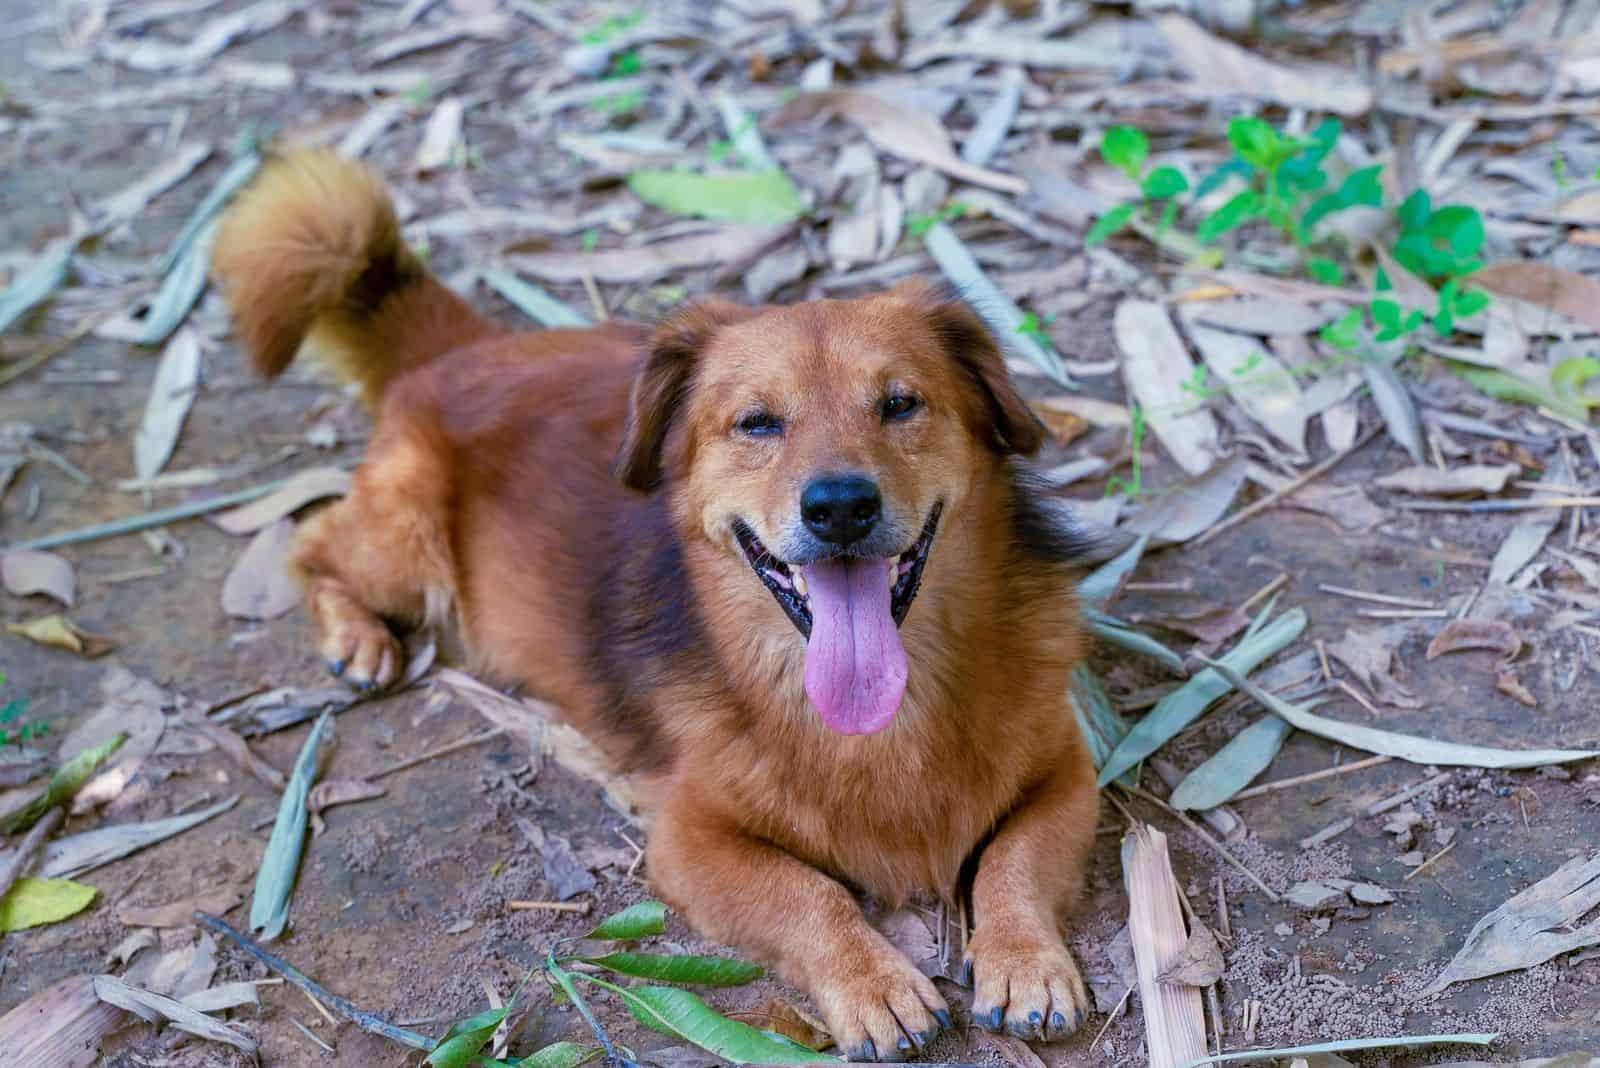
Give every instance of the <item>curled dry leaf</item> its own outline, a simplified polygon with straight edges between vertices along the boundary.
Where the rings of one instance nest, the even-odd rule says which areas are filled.
[[[732,1018],[748,1024],[760,1030],[774,1032],[815,1051],[826,1049],[833,1041],[823,1022],[782,998],[774,997],[752,1010],[727,1014]]]
[[[873,925],[927,977],[947,978],[936,938],[927,920],[917,911],[911,908],[902,908],[877,918]]]
[[[225,532],[235,535],[254,533],[275,522],[294,514],[307,505],[323,498],[346,495],[353,483],[350,473],[337,467],[317,467],[300,472],[290,478],[278,489],[265,497],[230,510],[208,517],[208,521]]]
[[[13,550],[0,554],[0,572],[6,591],[16,596],[47,595],[70,608],[75,601],[75,572],[70,562],[56,554],[35,550]]]
[[[134,987],[108,975],[93,977],[94,990],[101,1000],[133,1013],[148,1022],[168,1021],[176,1028],[207,1039],[231,1045],[252,1056],[257,1052],[258,1045],[254,1039],[242,1032],[168,997]]]
[[[1199,400],[1181,390],[1181,384],[1192,379],[1195,366],[1163,305],[1141,300],[1124,300],[1116,310],[1114,326],[1117,344],[1123,355],[1123,370],[1129,393],[1142,406],[1151,429],[1175,461],[1191,475],[1202,475],[1214,465],[1219,453],[1217,425],[1210,411]]]
[[[911,162],[924,164],[966,181],[1002,192],[1019,195],[1026,191],[1028,185],[1022,179],[967,163],[956,154],[947,131],[936,117],[867,91],[855,89],[835,89],[803,94],[788,103],[775,114],[773,122],[779,125],[831,111],[858,125],[872,142],[882,150],[899,156]]]
[[[362,779],[335,779],[322,782],[314,786],[307,797],[307,807],[311,818],[314,836],[320,836],[326,829],[321,815],[328,807],[374,799],[386,795],[386,788]]]
[[[1220,381],[1245,413],[1298,455],[1304,455],[1307,413],[1301,388],[1291,373],[1268,350],[1260,340],[1191,321],[1188,326],[1190,336],[1212,374]]]
[[[1236,94],[1273,101],[1289,107],[1300,107],[1352,116],[1365,114],[1373,105],[1374,91],[1350,72],[1301,62],[1290,68],[1264,60],[1239,46],[1208,33],[1188,17],[1173,14],[1155,20],[1158,28],[1174,55],[1206,93]]]
[[[85,631],[62,614],[55,614],[20,623],[6,624],[7,632],[44,645],[65,649],[91,659],[101,656],[115,648],[117,643],[108,638]]]
[[[1157,978],[1161,983],[1176,983],[1191,987],[1203,988],[1211,986],[1219,980],[1224,970],[1223,956],[1215,935],[1205,924],[1196,922],[1180,954],[1167,965]]]
[[[1484,649],[1499,652],[1505,662],[1515,659],[1522,649],[1523,641],[1509,623],[1499,620],[1465,618],[1450,621],[1430,643],[1426,651],[1426,659],[1430,661],[1448,653],[1466,650]]]
[[[1374,483],[1381,489],[1421,495],[1456,496],[1473,496],[1501,492],[1510,480],[1520,474],[1520,467],[1516,464],[1498,465],[1468,465],[1445,469],[1428,466],[1412,466],[1378,478]]]
[[[1519,676],[1515,671],[1508,668],[1502,668],[1497,671],[1496,678],[1496,687],[1498,691],[1511,697],[1529,708],[1538,708],[1538,703],[1537,699],[1521,680]]]
[[[282,615],[293,609],[300,599],[300,592],[290,569],[290,555],[293,547],[294,525],[291,519],[282,519],[260,530],[240,556],[224,581],[221,600],[224,611],[232,617],[254,620],[269,620]]]
[[[1399,636],[1386,630],[1350,628],[1338,641],[1326,645],[1328,655],[1346,667],[1380,702],[1401,708],[1414,709],[1423,707],[1423,702],[1391,673]]]

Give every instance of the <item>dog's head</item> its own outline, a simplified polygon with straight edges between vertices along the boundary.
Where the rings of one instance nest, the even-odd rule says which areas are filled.
[[[669,479],[680,514],[769,591],[807,645],[804,683],[812,703],[828,725],[843,734],[868,733],[888,726],[903,699],[908,663],[898,632],[918,592],[942,523],[959,512],[978,479],[993,474],[997,456],[1036,451],[1045,431],[1010,381],[998,346],[970,307],[942,291],[917,282],[875,297],[756,310],[712,301],[679,311],[660,326],[634,386],[629,419],[616,470],[623,484],[644,492]]]

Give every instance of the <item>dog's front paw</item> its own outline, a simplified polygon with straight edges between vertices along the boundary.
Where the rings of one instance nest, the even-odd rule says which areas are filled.
[[[948,1007],[929,979],[887,945],[870,967],[860,970],[850,968],[811,983],[809,991],[823,1013],[837,1046],[852,1061],[902,1061],[920,1050],[951,1022]]]
[[[321,633],[320,650],[329,671],[359,691],[385,688],[397,680],[404,665],[402,648],[383,620],[341,591],[325,590],[317,593],[313,607]]]
[[[1028,933],[986,924],[973,933],[964,967],[975,983],[971,1012],[977,1025],[994,1032],[1004,1031],[1019,1038],[1052,1041],[1074,1033],[1088,1016],[1090,1002],[1076,963],[1055,931]]]

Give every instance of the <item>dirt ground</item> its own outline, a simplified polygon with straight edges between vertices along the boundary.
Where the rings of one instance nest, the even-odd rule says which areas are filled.
[[[1229,1049],[1245,1046],[1244,1005],[1260,1001],[1255,1041],[1278,1043],[1417,1031],[1501,1031],[1495,1060],[1600,1048],[1600,956],[1592,952],[1416,1000],[1480,916],[1600,840],[1593,763],[1550,772],[1459,772],[1416,798],[1415,848],[1431,856],[1454,835],[1455,848],[1409,882],[1401,843],[1360,809],[1434,773],[1398,761],[1233,805],[1247,830],[1230,848],[1278,891],[1303,878],[1354,878],[1392,888],[1394,904],[1314,916],[1266,901],[1200,841],[1157,811],[1129,804],[1171,835],[1179,879],[1201,919],[1233,934],[1222,1001]],[[625,864],[638,837],[589,784],[551,762],[530,776],[527,747],[504,736],[385,779],[386,797],[331,810],[325,835],[309,841],[280,955],[359,1006],[425,1032],[485,1006],[484,980],[508,993],[551,943],[648,892]],[[266,687],[324,685],[301,610],[259,625],[227,618],[218,591],[244,543],[199,520],[167,527],[163,550],[134,535],[61,549],[80,577],[75,622],[118,643],[97,661],[0,635],[5,688],[62,735],[98,706],[99,681],[112,663],[207,704]],[[250,124],[306,134],[355,121],[369,105],[347,94],[241,88],[105,107],[87,101],[164,82],[100,62],[53,73],[26,57],[61,45],[38,4],[0,0],[0,116],[12,100],[51,101],[50,120],[0,138],[0,250],[27,252],[66,232],[72,206],[115,192],[162,162],[181,139],[226,146]],[[1391,513],[1373,532],[1355,535],[1327,518],[1279,507],[1198,548],[1151,553],[1136,577],[1143,584],[1190,582],[1189,592],[1133,589],[1117,610],[1148,625],[1196,606],[1236,605],[1281,573],[1280,607],[1304,606],[1311,640],[1337,640],[1367,606],[1320,591],[1324,583],[1455,604],[1481,586],[1488,560],[1516,517]],[[101,897],[73,921],[7,936],[0,954],[0,1013],[67,975],[100,972],[127,931],[114,915],[117,904],[158,905],[222,887],[248,896],[278,797],[219,753],[155,758],[148,781],[102,819],[157,819],[238,793],[238,807],[194,830],[83,877]],[[133,514],[146,502],[114,487],[132,474],[132,441],[155,368],[155,353],[91,336],[36,372],[0,388],[0,423],[22,423],[89,477],[85,486],[52,465],[32,462],[0,501],[0,540],[8,542]],[[1510,594],[1504,611],[1534,648],[1522,678],[1538,701],[1533,710],[1497,690],[1492,652],[1423,659],[1432,620],[1402,621],[1396,643],[1418,710],[1383,709],[1387,729],[1507,747],[1600,744],[1600,670],[1577,634],[1552,628],[1544,601]],[[168,469],[255,463],[249,474],[196,493],[235,489],[320,464],[356,462],[368,427],[346,400],[308,370],[268,387],[251,380],[235,345],[207,345],[203,387]],[[484,721],[446,688],[427,685],[343,713],[329,777],[356,778],[482,729]],[[260,1040],[265,1065],[402,1063],[406,1051],[344,1023],[333,1026],[289,986],[263,987],[261,1009],[231,1016]],[[556,158],[547,133],[488,118],[469,122],[470,143],[504,200],[558,212],[584,210],[588,193],[574,161]],[[230,48],[229,58],[314,70],[347,68],[355,5],[329,3]],[[1114,989],[1113,938],[1127,920],[1117,849],[1124,821],[1109,808],[1074,941],[1088,975]],[[526,91],[557,48],[547,32],[522,22],[513,36],[468,47],[453,92],[494,99]],[[160,254],[226,161],[223,151],[107,240],[105,262],[133,270]],[[506,910],[506,900],[550,898],[552,889],[519,819],[603,862],[590,916]],[[1048,1066],[1143,1063],[1138,1006],[1089,1046],[1108,1019],[1102,1010],[1070,1041],[1033,1050]],[[219,1049],[140,1026],[122,1035],[106,1064],[228,1063]],[[1111,300],[1098,299],[1057,320],[1052,331],[1084,363],[1112,359]],[[1260,713],[1236,701],[1189,730],[1162,755],[1192,767]],[[1026,1051],[967,1027],[929,1054],[939,1060],[1034,1065]],[[1364,756],[1297,733],[1266,776],[1280,779]],[[514,1052],[587,1032],[541,988]],[[638,1028],[610,1004],[602,1017],[617,1037],[672,1068],[712,1061]],[[419,109],[387,130],[368,155],[386,174],[404,174],[427,113]],[[1115,697],[1168,681],[1149,665],[1103,648],[1095,664]],[[1381,436],[1337,469],[1327,484],[1361,486],[1401,463],[1394,445]],[[419,215],[462,206],[462,184],[451,174],[402,183]],[[308,729],[303,725],[253,740],[255,751],[278,769],[289,769]],[[98,306],[33,315],[14,343],[63,334]],[[792,994],[767,981],[709,999],[732,1013]],[[430,261],[445,277],[476,261],[472,239],[435,241]],[[740,293],[739,280],[701,269],[674,278],[691,292]],[[40,616],[46,601],[4,596],[0,621]],[[611,304],[649,311],[671,293],[610,291]],[[219,979],[265,975],[240,954],[224,947]],[[1345,815],[1357,816],[1351,829],[1310,850],[1297,843]],[[1149,450],[1146,481],[1158,487],[1179,477]],[[1371,724],[1371,714],[1343,698],[1322,711]],[[510,320],[518,313],[479,286],[471,299]],[[1106,452],[1115,431],[1100,429],[1072,449]],[[1119,380],[1087,379],[1089,394],[1119,400]],[[1392,1057],[1394,1065],[1456,1059],[1437,1052]],[[1486,463],[1502,444],[1461,438]],[[1594,460],[1582,450],[1581,485],[1596,485]],[[587,304],[581,286],[554,286],[575,307]],[[700,945],[674,920],[668,940]],[[185,500],[184,491],[162,491],[154,507]],[[319,1051],[292,1020],[338,1050]],[[807,295],[804,282],[778,291],[782,300]],[[1218,916],[1218,878],[1225,886],[1228,916]]]

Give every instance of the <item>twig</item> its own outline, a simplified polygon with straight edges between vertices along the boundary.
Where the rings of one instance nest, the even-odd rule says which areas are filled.
[[[1419,875],[1452,850],[1456,844],[1456,840],[1451,843],[1410,872],[1403,876],[1402,881],[1409,881]]]
[[[1396,500],[1389,503],[1406,510],[1419,511],[1478,513],[1506,512],[1555,508],[1577,508],[1600,507],[1600,497],[1588,496],[1558,496],[1547,498],[1528,498],[1505,500],[1469,501],[1465,502]]]
[[[1198,546],[1277,503],[1333,469],[1344,460],[1364,446],[1382,430],[1381,424],[1371,428],[1347,449],[1329,457],[1281,488],[1273,491],[1213,526],[1190,542],[1190,546]]]
[[[288,1021],[310,1040],[329,1054],[336,1054],[336,1049],[318,1037],[304,1025],[297,1020],[291,1017]]]
[[[609,319],[609,313],[592,272],[585,271],[581,277],[582,283],[596,315],[597,321],[604,322]]]
[[[1089,1048],[1091,1052],[1096,1047],[1105,1035],[1129,1000],[1134,989],[1131,985],[1126,991],[1091,1042]]]
[[[1155,805],[1180,822],[1243,874],[1275,904],[1282,898],[1263,882],[1260,878],[1221,843],[1183,813],[1173,808],[1164,801],[1140,788],[1117,783],[1117,787],[1132,795]]]
[[[1302,849],[1310,849],[1332,839],[1347,830],[1354,825],[1354,817],[1344,817],[1305,838],[1300,840],[1299,845]]]
[[[1375,603],[1422,609],[1432,609],[1437,607],[1434,603],[1423,600],[1346,588],[1330,584],[1319,584],[1318,589],[1323,592]]]
[[[1392,609],[1360,609],[1356,614],[1365,618],[1384,619],[1423,618],[1447,618],[1449,614],[1447,610],[1442,608],[1430,609],[1406,608],[1396,608]]]
[[[1364,816],[1371,817],[1379,815],[1398,807],[1428,789],[1446,782],[1452,778],[1452,772],[1443,772],[1428,779],[1415,784],[1397,794],[1368,806],[1363,812]]]
[[[1232,801],[1237,801],[1267,794],[1355,771],[1373,767],[1389,762],[1394,758],[1387,756],[1373,756],[1350,763],[1273,781],[1243,790],[1233,796]]]
[[[0,868],[0,899],[4,898],[12,886],[32,863],[34,855],[48,838],[62,823],[65,817],[61,806],[55,806],[34,824],[12,855],[10,861]]]
[[[576,902],[543,901],[523,900],[507,900],[507,908],[513,911],[531,911],[538,910],[587,914],[591,908],[590,902]]]
[[[338,1028],[338,1021],[329,1011],[310,991],[301,989],[314,1009],[332,1026]]]
[[[118,313],[113,311],[80,323],[71,334],[0,371],[0,387],[28,373],[64,352]]]
[[[407,759],[367,776],[369,782],[416,766],[420,764],[493,739],[505,733],[505,728],[496,727],[479,734],[460,739],[414,757]]]
[[[1357,690],[1344,680],[1340,680],[1335,684],[1337,689],[1349,696],[1365,709],[1369,714],[1376,718],[1380,716],[1379,710],[1372,704]]]
[[[1289,577],[1287,573],[1280,573],[1277,577],[1270,581],[1244,601],[1239,607],[1239,613],[1248,613],[1252,607],[1275,592],[1287,582]]]
[[[256,942],[221,919],[197,910],[194,915],[197,922],[232,942],[247,954],[307,993],[315,995],[339,1014],[366,1031],[416,1049],[431,1051],[436,1044],[435,1040],[397,1026],[374,1014],[363,1011],[345,999],[333,994],[288,963],[272,954]]]

